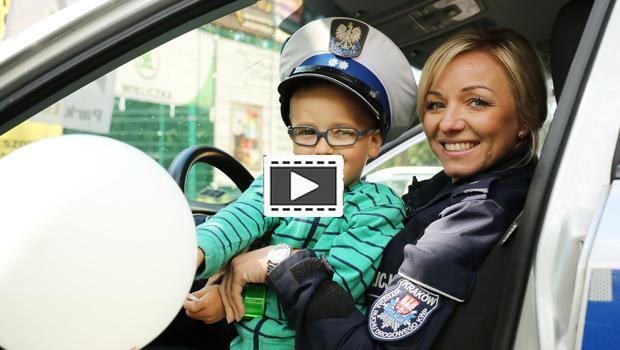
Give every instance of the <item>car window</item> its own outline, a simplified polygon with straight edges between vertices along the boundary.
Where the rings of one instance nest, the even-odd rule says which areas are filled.
[[[382,156],[364,170],[364,179],[367,181],[381,183],[389,186],[399,194],[405,193],[414,176],[421,181],[429,178],[441,170],[440,163],[433,154],[420,128],[419,134],[404,142],[400,145],[391,150],[389,155]],[[416,83],[420,82],[421,70],[414,67],[412,69]]]
[[[45,138],[69,134],[94,134],[108,136],[139,148],[167,168],[178,153],[189,146],[204,144],[222,149],[238,160],[256,177],[262,170],[262,154],[289,154],[292,147],[280,117],[277,88],[278,82],[279,53],[284,40],[290,35],[279,27],[284,18],[292,30],[313,18],[301,8],[302,0],[283,2],[259,1],[252,6],[204,25],[160,46],[125,64],[54,104],[0,137],[0,158],[28,143]],[[222,173],[203,163],[189,171],[185,189],[188,199],[214,204],[225,204],[235,199],[240,193],[230,179]]]
[[[4,0],[0,2],[0,40],[6,39],[17,35],[25,29],[38,23],[42,20],[77,1],[78,0],[52,0],[48,1],[34,0]]]
[[[411,183],[414,176],[420,181],[430,178],[441,170],[441,164],[431,151],[427,141],[422,132],[393,150],[392,154],[382,159],[377,159],[378,163],[373,164],[366,169],[365,180],[372,182],[381,183],[387,185],[399,194],[404,194]]]

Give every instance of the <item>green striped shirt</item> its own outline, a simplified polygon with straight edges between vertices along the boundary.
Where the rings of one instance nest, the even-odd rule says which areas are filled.
[[[314,250],[319,255],[325,255],[334,270],[333,280],[353,296],[359,311],[365,312],[365,292],[375,276],[384,248],[394,235],[400,231],[405,213],[403,201],[388,186],[360,181],[344,189],[344,216],[335,218],[331,217],[264,217],[263,212],[263,179],[261,175],[237,200],[197,227],[198,244],[205,254],[205,269],[199,273],[198,278],[205,278],[213,274],[237,254],[243,251],[255,240],[268,232],[272,232],[269,244],[286,243],[294,248]],[[290,328],[273,292],[267,289],[265,316],[235,324],[239,335],[231,345],[231,349],[254,349],[256,343],[260,349],[294,349],[294,331]]]

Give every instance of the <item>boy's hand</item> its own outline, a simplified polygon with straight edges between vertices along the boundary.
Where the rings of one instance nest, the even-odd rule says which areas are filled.
[[[274,246],[268,246],[263,248],[240,254],[231,260],[227,270],[224,275],[219,288],[220,295],[226,312],[226,318],[229,323],[235,320],[240,321],[245,314],[245,309],[242,294],[244,286],[248,283],[265,283],[267,276],[266,272],[267,266],[267,255]]]
[[[219,285],[207,285],[199,290],[192,293],[199,300],[188,300],[184,301],[183,306],[186,310],[186,314],[191,318],[202,321],[207,324],[215,323],[221,320],[225,317],[225,310],[220,297],[218,289]]]
[[[223,267],[217,272],[215,274],[208,278],[206,285],[220,285],[225,272],[228,268],[228,264]]]

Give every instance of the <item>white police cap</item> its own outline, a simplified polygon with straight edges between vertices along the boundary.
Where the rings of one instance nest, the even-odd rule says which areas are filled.
[[[313,21],[296,31],[286,43],[282,51],[280,61],[280,82],[279,88],[282,117],[286,125],[290,125],[289,110],[289,100],[296,86],[302,79],[313,78],[325,79],[345,88],[361,98],[373,112],[378,119],[386,142],[393,140],[413,125],[415,119],[416,85],[411,67],[402,52],[391,39],[378,30],[363,22],[348,18],[326,18]]]

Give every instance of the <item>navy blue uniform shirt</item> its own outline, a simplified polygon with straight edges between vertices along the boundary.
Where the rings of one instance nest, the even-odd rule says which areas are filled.
[[[458,304],[467,301],[473,287],[479,267],[500,238],[522,210],[535,165],[535,161],[519,166],[526,153],[522,148],[512,153],[492,169],[454,183],[442,172],[430,179],[418,184],[414,181],[404,198],[408,211],[405,228],[386,247],[384,256],[368,294],[371,305],[367,316],[360,313],[347,293],[330,279],[330,265],[310,250],[298,252],[273,269],[268,281],[276,293],[291,326],[297,330],[296,345],[297,349],[393,349],[402,348],[425,349],[430,347]]]

